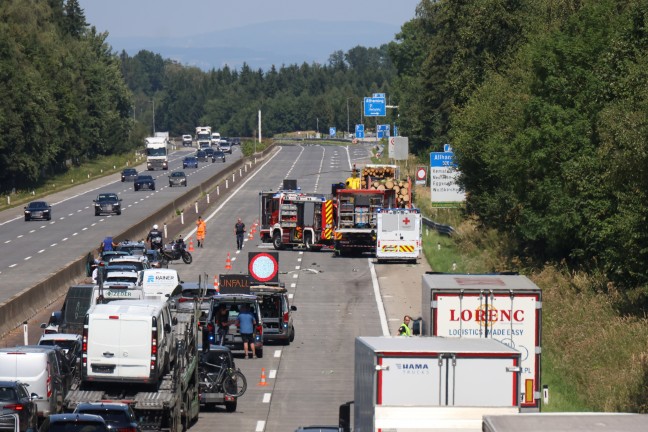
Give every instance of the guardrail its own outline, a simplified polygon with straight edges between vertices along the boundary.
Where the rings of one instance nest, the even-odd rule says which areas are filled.
[[[423,217],[423,225],[429,228],[436,230],[439,234],[448,236],[452,236],[456,230],[451,226],[437,223],[428,218]]]
[[[254,171],[258,163],[256,159],[264,159],[275,147],[270,146],[259,154],[240,159],[218,174],[188,190],[185,194],[144,219],[114,236],[115,241],[121,241],[127,239],[135,240],[145,238],[151,226],[155,223],[159,224],[169,222],[170,227],[169,238],[174,237],[186,227],[177,223],[180,218],[178,213],[183,211],[189,214],[199,201],[201,211],[205,211],[208,207],[215,204],[234,187],[234,183]],[[0,336],[4,335],[23,324],[23,322],[31,318],[40,310],[47,307],[61,296],[65,294],[69,286],[74,284],[86,276],[86,265],[88,253],[95,253],[95,250],[85,251],[70,263],[33,287],[27,288],[4,302],[0,302]],[[226,182],[231,183],[230,187],[219,191],[219,187]],[[207,201],[207,195],[212,195],[212,199]]]

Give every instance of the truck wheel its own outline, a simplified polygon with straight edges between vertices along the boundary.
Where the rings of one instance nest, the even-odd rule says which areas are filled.
[[[282,244],[280,234],[278,232],[274,234],[273,239],[273,245],[275,250],[281,250],[285,247]]]
[[[225,408],[227,412],[235,412],[237,407],[237,402],[236,400],[234,401],[229,401],[225,402]]]

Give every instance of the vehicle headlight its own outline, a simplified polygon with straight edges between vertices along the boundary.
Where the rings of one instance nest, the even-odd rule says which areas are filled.
[[[28,214],[32,213],[28,210],[23,211],[26,213],[24,214]]]

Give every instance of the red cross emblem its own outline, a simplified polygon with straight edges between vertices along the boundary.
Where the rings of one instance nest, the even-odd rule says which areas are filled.
[[[410,219],[407,217],[406,216],[403,220],[403,222],[406,226],[407,225],[410,223]]]

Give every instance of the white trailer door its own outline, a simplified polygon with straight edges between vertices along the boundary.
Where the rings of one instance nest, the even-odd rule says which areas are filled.
[[[376,257],[379,259],[415,259],[419,257],[421,246],[421,222],[420,213],[405,209],[385,210],[378,214],[377,235],[377,244]]]

